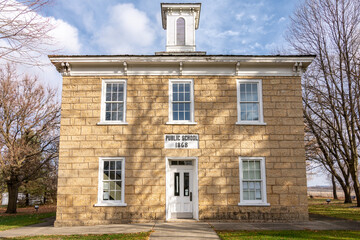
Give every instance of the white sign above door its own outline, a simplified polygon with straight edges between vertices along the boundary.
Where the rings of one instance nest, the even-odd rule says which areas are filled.
[[[199,147],[199,138],[198,134],[166,134],[164,137],[164,145],[165,149],[198,149]]]

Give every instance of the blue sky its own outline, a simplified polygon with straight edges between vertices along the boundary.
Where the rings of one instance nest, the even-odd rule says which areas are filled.
[[[157,51],[163,51],[165,47],[165,30],[161,28],[160,7],[160,2],[189,2],[178,0],[174,1],[144,0],[127,1],[123,0],[56,0],[52,5],[46,8],[43,13],[44,15],[65,21],[77,30],[79,47],[77,52],[64,51],[69,54],[153,54]],[[289,17],[299,1],[289,0],[202,0],[202,6],[200,20],[200,26],[196,33],[197,50],[205,51],[209,54],[271,54],[275,48],[284,44],[283,35],[289,21]]]
[[[160,8],[160,2],[189,2],[191,1],[171,0],[166,1],[154,0],[137,0],[133,1],[119,0],[56,0],[42,11],[42,15],[52,20],[57,26],[53,35],[58,41],[61,50],[55,54],[153,54],[158,51],[165,51],[165,30],[162,30]],[[276,49],[281,49],[285,44],[284,35],[289,22],[289,17],[301,0],[201,0],[202,5],[199,28],[196,32],[196,43],[198,51],[205,51],[209,54],[274,54]],[[34,71],[47,82],[61,90],[61,77],[51,65],[40,71]],[[308,185],[328,185],[329,181],[321,174],[312,177]]]

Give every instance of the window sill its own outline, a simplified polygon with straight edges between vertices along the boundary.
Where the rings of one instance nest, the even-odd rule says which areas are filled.
[[[125,203],[97,203],[92,206],[97,207],[117,207],[115,206],[120,207],[124,207],[128,205]]]
[[[238,203],[238,206],[251,206],[258,207],[256,206],[262,207],[266,207],[271,205],[268,203]]]
[[[100,122],[95,125],[97,125],[101,126],[102,125],[128,125],[128,123],[126,122],[118,122],[114,121],[114,122],[109,121],[107,122]]]
[[[257,125],[264,126],[268,124],[261,122],[260,122],[236,122],[236,125]]]
[[[167,125],[195,125],[198,123],[196,122],[166,122]]]

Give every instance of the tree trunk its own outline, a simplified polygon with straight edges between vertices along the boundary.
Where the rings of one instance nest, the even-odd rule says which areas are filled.
[[[347,187],[343,188],[345,200],[344,199],[344,203],[352,203],[351,194],[350,186],[345,186]]]
[[[352,174],[353,183],[353,187],[355,192],[357,203],[357,207],[360,207],[360,186],[358,178],[357,169],[353,169]],[[356,167],[353,168],[357,168],[357,164]]]
[[[17,208],[18,192],[19,184],[15,183],[7,183],[8,193],[8,204],[7,208],[6,213],[16,213]]]
[[[26,193],[26,195],[25,206],[29,206],[30,204],[29,193]]]
[[[338,199],[336,185],[335,179],[334,175],[331,176],[333,191],[333,199]]]

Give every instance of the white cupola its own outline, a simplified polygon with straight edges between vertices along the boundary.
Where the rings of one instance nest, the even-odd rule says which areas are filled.
[[[195,30],[198,29],[199,25],[200,12],[201,8],[201,3],[161,3],[161,8],[162,22],[163,28],[167,31],[166,48],[166,52],[194,52],[196,47],[195,42]]]

